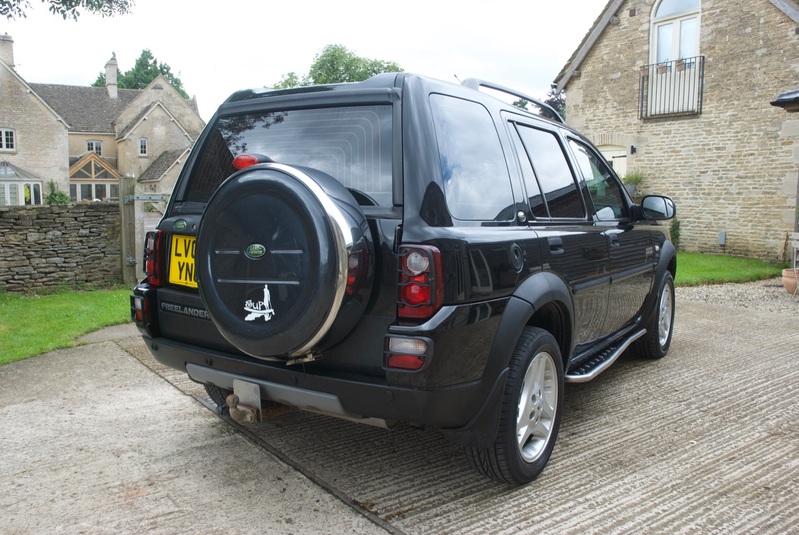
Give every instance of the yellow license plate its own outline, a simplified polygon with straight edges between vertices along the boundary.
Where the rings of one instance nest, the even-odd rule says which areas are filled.
[[[182,285],[193,288],[197,288],[197,276],[195,268],[195,255],[196,241],[194,237],[188,236],[172,235],[168,280],[172,284]]]

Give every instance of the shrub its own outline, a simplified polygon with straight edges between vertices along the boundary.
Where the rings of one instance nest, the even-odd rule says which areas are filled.
[[[60,191],[54,181],[50,180],[49,185],[50,192],[45,198],[45,202],[50,205],[64,205],[70,203],[70,197],[64,192]]]
[[[679,250],[680,238],[680,222],[676,218],[671,221],[670,227],[670,235],[671,241],[675,248],[675,249]]]

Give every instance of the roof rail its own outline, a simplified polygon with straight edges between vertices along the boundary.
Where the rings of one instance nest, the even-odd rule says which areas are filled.
[[[551,106],[535,98],[515,90],[487,81],[474,78],[469,78],[464,80],[461,84],[462,85],[479,91],[481,87],[492,89],[527,101],[535,105],[540,109],[541,115],[561,124],[565,124],[564,120],[558,112]]]

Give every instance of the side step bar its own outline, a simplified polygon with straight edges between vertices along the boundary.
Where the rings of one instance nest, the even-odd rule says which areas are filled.
[[[564,378],[565,382],[574,383],[580,383],[587,382],[593,379],[608,368],[634,341],[646,334],[647,329],[641,329],[618,343],[607,347],[603,351],[586,361],[581,363],[567,372]]]

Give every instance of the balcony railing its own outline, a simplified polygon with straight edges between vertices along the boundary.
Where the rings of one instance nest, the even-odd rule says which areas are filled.
[[[640,73],[640,87],[639,118],[644,119],[674,116],[697,115],[702,113],[704,74],[704,56],[695,57],[642,66]]]

